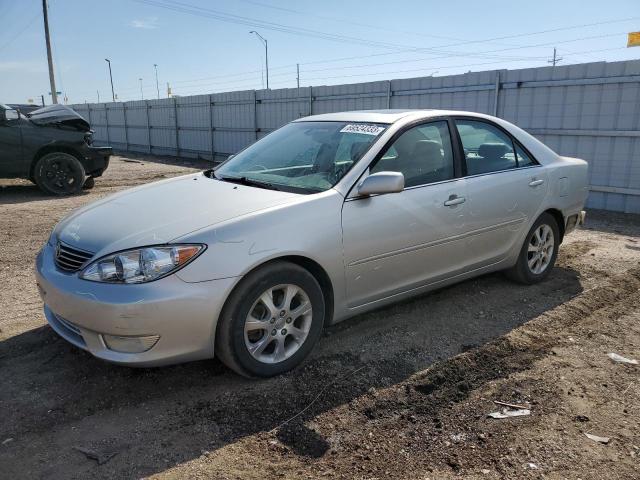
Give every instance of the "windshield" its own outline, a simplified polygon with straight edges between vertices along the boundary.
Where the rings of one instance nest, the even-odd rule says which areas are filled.
[[[284,190],[311,193],[324,191],[334,186],[365,153],[371,145],[387,127],[383,124],[346,122],[293,122],[279,129],[242,151],[215,170],[215,177],[222,180],[241,180],[245,183],[257,186],[261,185]]]

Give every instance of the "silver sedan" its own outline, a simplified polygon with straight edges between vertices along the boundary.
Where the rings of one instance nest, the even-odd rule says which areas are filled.
[[[588,193],[586,161],[559,156],[531,135],[501,119],[475,113],[431,110],[389,110],[326,114],[299,119],[280,128],[212,170],[153,183],[115,194],[75,211],[57,225],[36,260],[36,275],[48,323],[63,338],[101,359],[125,365],[152,366],[217,357],[236,372],[249,376],[272,376],[296,367],[311,351],[323,327],[372,309],[488,272],[503,270],[512,278],[527,285],[543,280],[552,270],[563,237],[584,220],[583,206]]]

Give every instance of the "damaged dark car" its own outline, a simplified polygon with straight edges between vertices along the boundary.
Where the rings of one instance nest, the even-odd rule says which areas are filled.
[[[62,105],[53,105],[35,110],[26,114],[0,103],[0,178],[23,178],[31,180],[44,192],[54,195],[68,195],[77,193],[83,188],[93,188],[95,177],[100,177],[107,168],[112,151],[111,147],[94,146],[89,122],[69,107]]]

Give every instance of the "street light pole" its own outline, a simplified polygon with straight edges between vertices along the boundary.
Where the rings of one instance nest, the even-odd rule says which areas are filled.
[[[141,78],[139,78],[140,85],[141,99],[142,100],[144,100],[143,93],[143,85],[142,83],[143,79]]]
[[[248,32],[254,34],[261,40],[264,45],[265,49],[265,56],[266,78],[266,88],[269,89],[269,77],[268,56],[268,44],[267,40],[258,33],[259,32],[253,31]]]
[[[160,99],[159,87],[158,78],[157,64],[154,64],[155,72],[156,81],[157,91],[157,98]]]
[[[105,60],[108,64],[110,80],[112,93],[112,99],[114,103],[115,101],[115,96],[113,84],[112,73],[111,64],[110,59],[106,59],[105,57]]]

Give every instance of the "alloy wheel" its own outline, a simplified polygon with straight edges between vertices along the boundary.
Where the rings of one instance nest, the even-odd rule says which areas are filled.
[[[309,333],[312,323],[312,304],[306,292],[298,286],[291,284],[284,284],[272,287],[263,292],[253,304],[245,320],[244,331],[245,346],[253,358],[263,363],[279,363],[294,355],[304,343]]]
[[[542,223],[534,232],[529,241],[527,256],[527,263],[530,271],[537,275],[543,273],[549,265],[553,256],[555,243],[553,231],[550,226]]]

